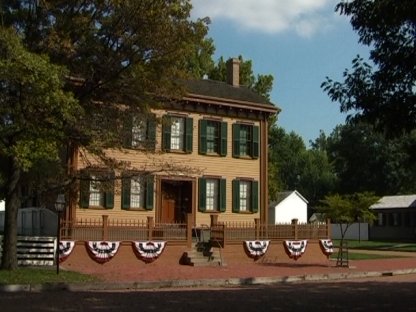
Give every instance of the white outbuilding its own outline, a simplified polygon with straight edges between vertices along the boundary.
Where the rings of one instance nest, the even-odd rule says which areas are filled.
[[[270,224],[291,223],[293,219],[297,219],[298,223],[307,223],[308,207],[308,202],[298,191],[294,190],[295,191],[290,191],[278,193],[277,201],[271,202],[269,206],[269,212],[268,219]]]

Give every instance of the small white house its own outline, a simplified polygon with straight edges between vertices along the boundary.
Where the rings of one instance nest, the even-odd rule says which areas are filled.
[[[294,219],[298,219],[298,223],[307,223],[307,210],[308,202],[297,190],[291,191],[278,193],[278,200],[269,204],[269,214],[268,219],[270,224],[289,223]]]
[[[5,209],[5,201],[4,200],[0,200],[0,211],[4,211]]]

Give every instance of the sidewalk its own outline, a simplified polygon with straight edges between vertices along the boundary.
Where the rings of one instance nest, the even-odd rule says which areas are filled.
[[[349,267],[336,267],[336,261],[328,260],[327,264],[302,264],[295,261],[284,263],[271,263],[253,262],[252,264],[209,267],[202,267],[182,266],[178,269],[173,270],[165,266],[158,265],[157,261],[140,268],[131,266],[123,267],[109,267],[105,270],[84,272],[98,277],[103,282],[88,284],[23,285],[11,285],[0,287],[0,291],[9,291],[13,290],[34,291],[60,289],[75,291],[100,290],[118,290],[151,289],[173,287],[212,287],[269,284],[311,281],[350,279],[408,274],[416,274],[416,253],[391,252],[397,256],[404,256],[401,258],[397,258],[349,261]]]

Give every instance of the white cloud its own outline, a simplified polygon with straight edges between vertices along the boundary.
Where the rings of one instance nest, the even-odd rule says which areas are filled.
[[[303,37],[310,37],[317,32],[328,28],[334,16],[334,8],[338,0],[193,0],[193,17],[210,17],[215,24],[215,19],[222,19],[230,21],[239,29],[272,34],[286,32],[294,32]]]

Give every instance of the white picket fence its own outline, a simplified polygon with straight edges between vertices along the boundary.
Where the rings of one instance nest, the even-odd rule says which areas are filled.
[[[42,237],[22,236],[18,236],[17,241],[17,253],[18,265],[23,266],[51,266],[55,264],[56,246],[57,241],[55,237]],[[1,262],[2,246],[3,236],[0,236],[0,260]]]

